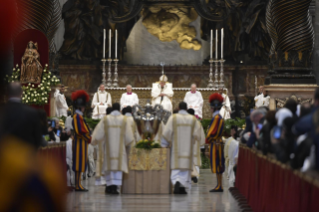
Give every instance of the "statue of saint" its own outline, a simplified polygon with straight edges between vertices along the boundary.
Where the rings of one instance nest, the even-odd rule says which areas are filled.
[[[20,79],[21,83],[40,83],[43,70],[43,68],[39,60],[40,56],[38,52],[38,48],[37,43],[33,43],[33,41],[29,41],[28,45],[22,58],[21,71],[21,75]]]

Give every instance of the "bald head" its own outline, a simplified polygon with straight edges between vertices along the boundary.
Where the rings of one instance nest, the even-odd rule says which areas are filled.
[[[195,83],[194,82],[191,86],[191,90],[192,92],[196,92],[197,87]]]
[[[16,82],[12,82],[14,83],[10,83],[8,87],[7,92],[8,98],[13,98],[13,97],[17,98],[21,98],[23,91],[20,83]]]

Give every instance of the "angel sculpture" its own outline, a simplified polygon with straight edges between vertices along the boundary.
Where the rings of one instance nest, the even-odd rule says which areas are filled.
[[[21,75],[20,79],[21,83],[29,83],[27,82],[34,83],[40,83],[43,70],[43,68],[39,60],[40,59],[40,55],[38,52],[38,45],[32,41],[29,41],[29,42],[26,49],[21,61],[22,62],[21,67]]]

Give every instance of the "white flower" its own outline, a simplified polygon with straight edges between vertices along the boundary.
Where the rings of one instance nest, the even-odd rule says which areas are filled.
[[[50,77],[51,76],[48,76],[48,80]]]
[[[32,84],[32,87],[34,87],[34,84]]]
[[[17,78],[17,76],[14,77]]]
[[[30,100],[30,97],[28,97],[28,100]]]
[[[50,85],[49,81],[48,84],[49,85]]]
[[[45,100],[45,103],[47,103],[47,100]]]
[[[32,98],[34,95],[35,94],[31,94]]]
[[[18,69],[18,73],[20,70],[21,69]]]
[[[8,77],[8,75],[5,76]]]
[[[44,69],[44,72],[46,72],[46,69]]]
[[[49,64],[45,64],[46,68],[48,65]]]
[[[13,72],[14,71],[17,69],[13,68]]]
[[[18,64],[16,64],[16,67],[18,67]]]
[[[31,83],[29,83],[28,86],[31,86]]]
[[[42,90],[45,88],[41,87],[41,91]]]
[[[26,103],[28,103],[28,100],[26,100]]]
[[[36,99],[34,99],[34,102],[36,102]]]

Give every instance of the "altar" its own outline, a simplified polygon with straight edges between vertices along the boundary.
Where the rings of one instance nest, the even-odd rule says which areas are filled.
[[[167,194],[171,193],[170,168],[170,148],[161,148],[149,150],[140,149],[132,148],[129,157],[128,161],[129,167],[129,174],[124,174],[123,178],[122,193],[125,194]]]

